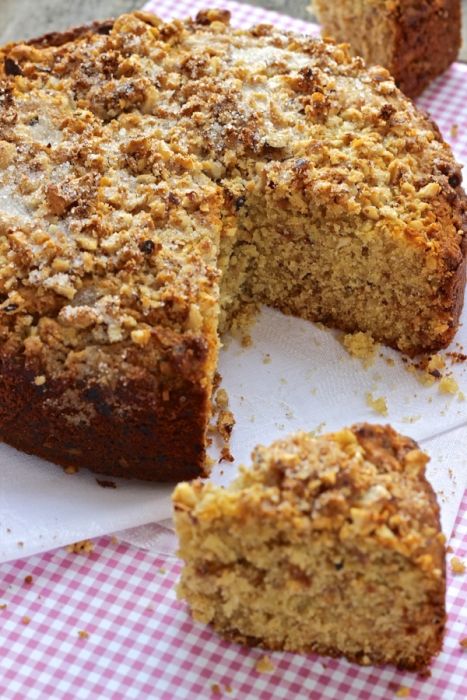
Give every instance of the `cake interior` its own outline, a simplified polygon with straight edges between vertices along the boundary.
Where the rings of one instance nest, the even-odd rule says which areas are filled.
[[[293,177],[292,168],[282,168],[282,172],[269,174],[267,184],[260,183],[244,201],[235,231],[222,246],[220,259],[223,273],[220,294],[220,303],[223,313],[220,328],[222,332],[237,324],[248,310],[261,303],[277,308],[285,313],[325,324],[349,332],[361,331],[369,333],[377,340],[413,355],[415,342],[420,349],[449,331],[449,319],[442,313],[433,317],[433,305],[442,306],[434,293],[442,282],[434,262],[431,270],[425,246],[408,246],[393,225],[380,221],[362,222],[358,215],[341,210],[334,218],[324,203],[321,207],[317,196],[312,204],[309,195],[301,194],[296,186],[282,176]],[[411,215],[418,209],[423,214],[424,203],[414,198]],[[310,187],[313,192],[317,184],[310,177]]]
[[[335,2],[329,2],[325,0],[312,0],[312,8],[318,16],[326,35],[340,41],[345,41],[349,43],[356,55],[363,56],[368,64],[389,66],[393,62],[395,43],[395,31],[393,3],[389,3],[385,0],[339,0]]]

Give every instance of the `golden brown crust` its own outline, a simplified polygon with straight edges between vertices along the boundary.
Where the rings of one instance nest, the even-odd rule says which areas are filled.
[[[384,654],[377,651],[371,652],[362,652],[355,654],[344,653],[336,647],[315,644],[303,649],[302,653],[316,654],[338,659],[344,656],[348,661],[362,666],[375,665],[386,665],[388,661]],[[443,644],[444,630],[444,623],[437,626],[436,641],[432,648],[414,658],[398,660],[395,665],[399,670],[416,672],[422,674],[428,670],[434,656],[440,653]],[[250,648],[257,647],[274,651],[289,651],[280,645],[265,645],[261,639],[245,636],[238,630],[233,629],[227,631],[223,628],[218,628],[213,624],[214,629],[225,639]],[[433,606],[433,617],[445,620],[446,616],[444,606],[440,596],[439,604]]]
[[[99,34],[109,34],[114,24],[114,19],[108,19],[106,20],[97,20],[86,25],[82,25],[58,32],[53,32],[47,33],[39,37],[35,37],[26,42],[28,45],[45,48],[50,47],[58,47],[71,42],[86,35]]]

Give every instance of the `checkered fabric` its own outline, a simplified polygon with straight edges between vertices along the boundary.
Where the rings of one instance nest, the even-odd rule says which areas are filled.
[[[192,623],[183,603],[176,600],[175,585],[181,565],[171,555],[158,556],[107,537],[96,540],[91,554],[73,554],[64,549],[0,565],[0,700],[141,698],[159,700],[210,698],[269,700],[344,700],[374,700],[405,696],[426,700],[459,700],[467,697],[467,652],[459,643],[467,634],[467,576],[449,573],[447,603],[449,618],[444,650],[433,665],[431,677],[423,680],[414,675],[389,668],[363,668],[341,661],[271,652],[272,672],[260,674],[255,667],[264,652],[223,642],[204,626]],[[467,67],[455,66],[423,96],[419,103],[430,110],[447,137],[451,139],[459,159],[467,163]],[[310,31],[310,24],[234,2],[216,2],[231,10],[236,26],[268,21],[298,32]],[[193,14],[207,3],[183,0],[158,2],[148,3],[163,18]],[[467,497],[466,493],[451,542],[452,554],[467,560]],[[455,123],[459,128],[457,137],[451,129]]]
[[[431,677],[423,680],[414,675],[389,668],[362,668],[343,661],[275,652],[269,655],[274,669],[269,673],[260,673],[254,668],[265,651],[245,648],[222,641],[208,628],[192,622],[183,603],[176,600],[175,588],[180,566],[175,558],[157,556],[106,537],[96,541],[91,554],[73,554],[64,549],[0,565],[0,605],[7,605],[0,610],[0,699],[5,700],[61,699],[65,700],[123,698],[170,700],[224,697],[240,700],[309,700],[371,700],[395,698],[402,687],[410,689],[410,697],[422,700],[452,700],[466,698],[467,676],[467,651],[460,646],[461,639],[467,637],[467,575],[449,575],[447,603],[449,618],[444,650],[433,664]],[[453,553],[462,558],[467,558],[467,493],[451,543]]]

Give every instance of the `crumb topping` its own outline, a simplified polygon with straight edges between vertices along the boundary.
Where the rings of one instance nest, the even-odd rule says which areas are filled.
[[[235,233],[238,220],[247,226],[248,198],[269,188],[281,191],[318,222],[325,208],[328,225],[336,230],[345,215],[364,239],[387,233],[425,251],[433,288],[461,259],[462,224],[460,215],[451,216],[461,172],[432,124],[401,96],[385,69],[364,69],[360,60],[351,58],[344,47],[286,34],[264,26],[241,32],[229,29],[227,11],[202,11],[194,21],[166,23],[142,11],[118,18],[108,33],[84,33],[70,45],[17,44],[3,50],[3,73],[0,88],[0,337],[5,354],[23,353],[36,371],[33,382],[46,390],[48,376],[66,375],[87,379],[98,368],[101,379],[111,383],[119,376],[145,371],[167,375],[188,374],[216,348],[203,346],[203,333],[217,326],[216,305],[219,299],[220,249]],[[181,348],[191,351],[191,363],[177,363]]]

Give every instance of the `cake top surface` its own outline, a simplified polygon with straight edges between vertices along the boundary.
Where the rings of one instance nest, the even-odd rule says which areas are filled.
[[[213,10],[200,13],[195,21],[164,23],[146,12],[123,16],[114,22],[4,48],[0,92],[0,210],[1,214],[0,331],[7,354],[24,346],[28,355],[41,355],[51,372],[68,366],[74,373],[97,363],[116,368],[125,356],[133,367],[132,356],[158,335],[153,350],[159,358],[162,345],[201,341],[201,331],[213,318],[218,289],[217,257],[221,224],[223,236],[235,225],[234,215],[252,192],[272,188],[288,202],[336,231],[343,216],[352,221],[362,237],[387,232],[425,250],[437,277],[456,269],[461,259],[462,230],[459,169],[435,127],[398,91],[388,73],[381,68],[364,69],[360,60],[350,58],[345,48],[259,26],[247,32],[228,28],[228,12]]]
[[[311,536],[336,537],[345,544],[359,546],[372,542],[383,548],[393,550],[415,561],[422,569],[441,575],[444,549],[439,523],[439,509],[431,487],[425,478],[425,468],[428,458],[411,439],[401,436],[389,427],[360,424],[344,430],[319,437],[303,432],[278,440],[267,447],[259,446],[253,452],[251,469],[242,468],[239,478],[227,489],[200,482],[184,483],[177,486],[173,496],[175,511],[188,512],[190,519],[204,529],[215,528],[217,523],[233,522],[247,526],[255,520],[270,524],[278,537],[285,532],[291,541],[300,541]]]

